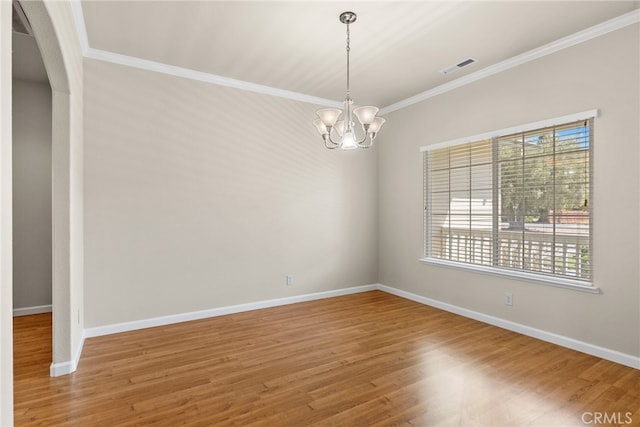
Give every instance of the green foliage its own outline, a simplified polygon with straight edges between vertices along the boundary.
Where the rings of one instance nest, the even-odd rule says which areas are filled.
[[[549,214],[555,211],[588,211],[589,175],[588,147],[584,140],[574,137],[556,137],[554,142],[553,133],[549,132],[509,138],[502,138],[499,142],[499,165],[501,212],[502,221],[531,222],[549,223]]]

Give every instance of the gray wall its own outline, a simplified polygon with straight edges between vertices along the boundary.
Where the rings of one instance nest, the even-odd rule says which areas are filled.
[[[13,303],[14,309],[50,305],[52,301],[52,239],[51,196],[51,137],[52,133],[51,126],[52,106],[51,87],[47,84],[13,79],[13,86]]]
[[[639,25],[636,24],[435,97],[389,115],[378,157],[379,187],[379,283],[440,301],[635,356],[640,356],[640,249],[639,208],[640,204],[639,93]],[[418,259],[423,257],[422,176],[422,156],[419,147],[453,139],[588,110],[596,108],[601,112],[594,125],[594,282],[603,292],[597,295],[420,263]],[[503,305],[503,292],[513,292],[514,306]]]
[[[85,328],[238,304],[375,283],[377,276],[376,150],[347,152],[326,150],[312,123],[317,106],[93,60],[84,59],[85,224]],[[285,275],[294,275],[294,286],[286,286]]]

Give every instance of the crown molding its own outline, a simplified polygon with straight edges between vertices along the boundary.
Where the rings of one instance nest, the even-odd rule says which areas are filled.
[[[88,48],[85,54],[86,59],[87,58],[123,65],[131,67],[209,83],[215,84],[221,86],[243,90],[312,104],[336,108],[342,108],[341,102],[308,95],[292,91],[285,90],[226,77],[167,64],[92,48]]]
[[[87,33],[81,2],[80,0],[71,0],[70,2],[72,15],[76,30],[81,49],[83,56],[85,56],[89,48],[88,38]]]
[[[342,102],[318,97],[212,74],[185,68],[93,48],[89,46],[87,32],[80,0],[71,0],[71,8],[74,22],[84,57],[170,75],[201,81],[218,85],[327,107],[342,108]],[[513,57],[395,103],[380,109],[380,114],[387,114],[410,106],[436,96],[540,58],[636,23],[640,22],[640,8],[627,13]]]
[[[342,108],[342,102],[308,95],[296,92],[271,87],[194,70],[116,53],[90,47],[82,7],[81,0],[70,0],[73,20],[75,25],[83,56],[88,58],[136,68],[214,84],[221,86],[239,89],[248,91],[327,107]]]
[[[622,28],[640,22],[640,8],[630,12],[575,33],[490,66],[418,94],[382,108],[379,114],[386,114],[412,105],[463,86],[540,58]]]

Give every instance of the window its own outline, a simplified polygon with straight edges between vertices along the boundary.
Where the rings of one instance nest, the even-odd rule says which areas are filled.
[[[591,231],[593,114],[577,121],[575,115],[564,117],[572,120],[552,125],[542,122],[471,138],[424,147],[425,247],[426,261],[440,261],[514,275],[536,276],[547,282],[560,279],[560,283],[591,287],[592,269]]]

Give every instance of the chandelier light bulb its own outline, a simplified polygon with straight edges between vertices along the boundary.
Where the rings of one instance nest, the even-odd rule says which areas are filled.
[[[346,130],[342,138],[341,148],[344,150],[352,150],[358,148],[354,134],[352,130],[348,129],[349,130]]]

